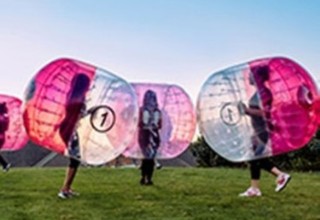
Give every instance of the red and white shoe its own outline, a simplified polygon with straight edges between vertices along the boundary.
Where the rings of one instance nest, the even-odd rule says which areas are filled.
[[[284,173],[282,174],[277,177],[276,184],[277,184],[275,190],[277,192],[279,192],[283,190],[287,185],[291,179],[291,176],[288,174]]]
[[[262,195],[262,194],[259,188],[251,187],[250,187],[244,192],[239,194],[240,197],[257,197]]]

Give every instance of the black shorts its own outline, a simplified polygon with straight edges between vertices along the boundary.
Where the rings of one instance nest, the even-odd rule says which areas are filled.
[[[69,163],[69,167],[72,168],[78,168],[80,164],[80,161],[76,159],[72,158],[70,158]]]

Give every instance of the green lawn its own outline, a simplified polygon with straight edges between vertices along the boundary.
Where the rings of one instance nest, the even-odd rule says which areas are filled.
[[[57,197],[57,193],[62,183],[64,176],[64,169],[59,168],[19,169],[13,169],[8,173],[0,173],[1,186],[0,191],[0,219],[46,219],[139,219],[143,220],[154,219],[295,219],[320,219],[320,175],[316,173],[292,173],[293,179],[285,190],[279,194],[274,192],[274,177],[264,172],[262,178],[261,187],[263,196],[259,198],[238,198],[238,194],[247,188],[249,181],[249,171],[240,169],[163,168],[155,173],[154,186],[139,186],[139,170],[130,168],[126,169],[98,168],[81,168],[75,181],[74,188],[82,194],[78,197],[67,200],[62,200]]]

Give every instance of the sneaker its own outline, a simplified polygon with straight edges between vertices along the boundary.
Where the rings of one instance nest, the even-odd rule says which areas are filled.
[[[285,174],[282,174],[278,176],[276,181],[277,185],[276,184],[275,192],[279,192],[283,190],[287,185],[291,179],[291,176],[289,174],[283,173]]]
[[[239,194],[240,197],[257,197],[262,195],[261,191],[258,188],[250,187],[244,192]]]
[[[8,172],[11,166],[11,165],[9,162],[7,165],[3,167],[3,172]]]
[[[63,190],[61,191],[58,193],[58,197],[62,198],[63,199],[67,199],[75,196],[79,196],[81,194],[72,190],[65,191]]]
[[[62,199],[66,199],[71,198],[71,197],[68,192],[64,191],[60,191],[58,194],[58,197]]]

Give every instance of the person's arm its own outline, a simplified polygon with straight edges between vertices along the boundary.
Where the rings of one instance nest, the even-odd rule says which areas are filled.
[[[260,110],[262,109],[251,108],[245,107],[245,112],[247,115],[254,116],[265,117],[264,111]]]
[[[94,107],[87,110],[86,104],[83,103],[80,111],[80,118],[83,118],[92,113],[97,107]]]
[[[148,111],[146,110],[145,109],[142,113],[142,124],[144,128],[148,128],[149,127],[149,123],[150,115]]]
[[[263,110],[262,110],[258,108],[253,108],[247,107],[244,103],[240,102],[238,106],[239,110],[241,114],[245,114],[251,116],[255,116],[264,117],[264,113]]]
[[[154,123],[155,123],[154,126],[156,129],[161,129],[162,127],[162,115],[160,110],[158,108],[155,113],[155,118],[156,116]]]

